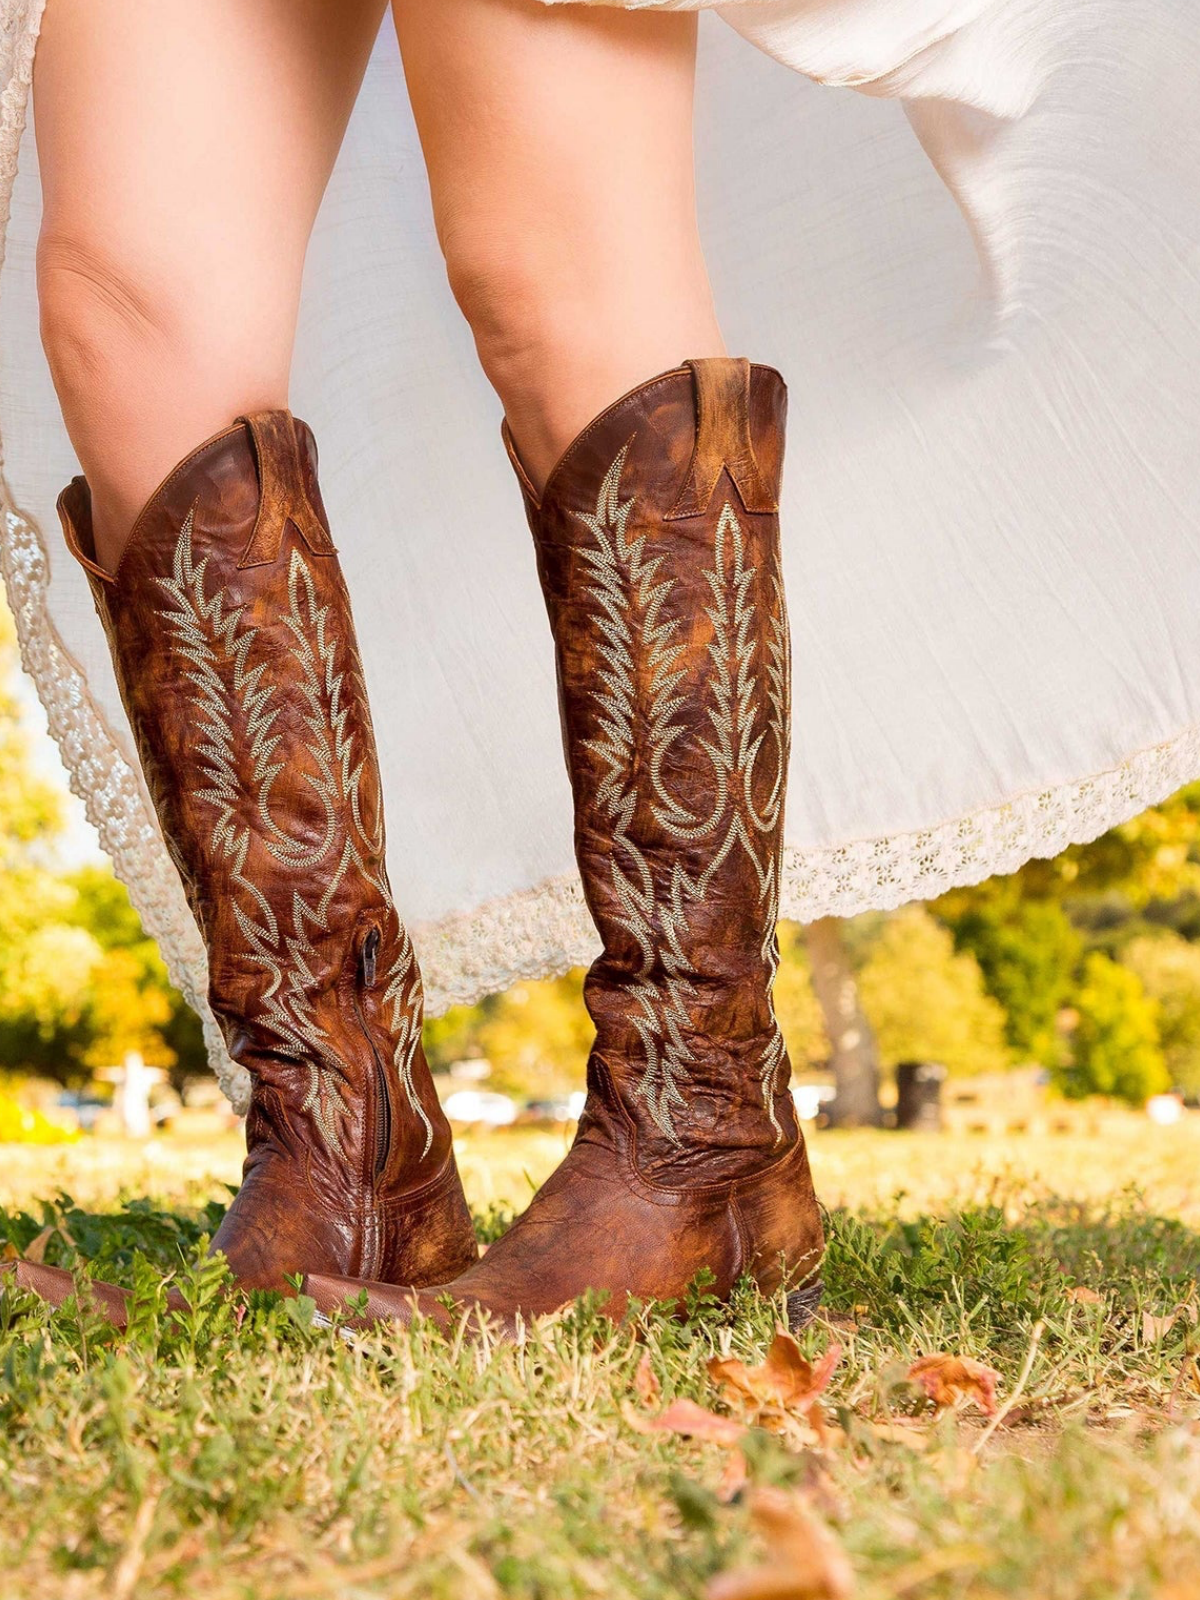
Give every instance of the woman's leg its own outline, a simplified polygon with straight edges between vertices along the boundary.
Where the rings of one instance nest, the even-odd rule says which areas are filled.
[[[51,0],[36,82],[38,134],[47,198],[40,274],[45,335],[68,422],[86,472],[59,497],[67,543],[83,560],[158,817],[207,947],[209,999],[234,1059],[250,1073],[244,1180],[212,1242],[244,1286],[279,1289],[304,1268],[405,1282],[446,1282],[477,1256],[443,1114],[421,1049],[421,989],[413,951],[387,885],[377,759],[346,588],[322,509],[313,436],[284,407],[306,239],[380,19],[380,0]]]
[[[693,174],[692,118],[696,17],[567,5],[548,7],[535,0],[393,0],[409,89],[429,171],[435,217],[452,288],[473,329],[482,365],[500,397],[526,468],[539,484],[580,427],[624,390],[683,359],[724,353],[696,225]]]
[[[184,452],[240,413],[285,404],[305,245],[383,13],[383,0],[63,0],[49,0],[36,60],[34,90],[36,133],[44,196],[38,276],[44,341],[67,427],[93,493],[97,558],[112,568],[141,505]]]

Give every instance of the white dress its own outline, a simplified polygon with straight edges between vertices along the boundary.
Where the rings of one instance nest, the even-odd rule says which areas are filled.
[[[791,386],[791,427],[783,521],[797,692],[782,911],[796,918],[898,905],[1086,840],[1200,775],[1200,9],[1193,0],[747,0],[717,8],[734,29],[703,26],[697,140],[703,227],[730,348],[781,367]],[[381,40],[316,232],[306,282],[292,405],[317,430],[326,496],[353,594],[385,774],[393,882],[422,957],[432,1010],[588,958],[595,942],[574,874],[550,641],[518,495],[498,440],[499,413],[444,284],[393,40]],[[79,794],[182,988],[203,1010],[204,956],[145,798],[86,584],[59,541],[53,499],[75,469],[38,344],[32,271],[39,205],[34,145],[22,132],[40,0],[0,0],[0,206],[11,208],[0,294],[0,428],[4,449],[1,560],[25,655]],[[236,1103],[245,1093],[209,1022],[215,1064]]]

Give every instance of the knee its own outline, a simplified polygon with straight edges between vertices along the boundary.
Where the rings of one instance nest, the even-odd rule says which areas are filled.
[[[59,235],[43,234],[38,247],[37,277],[41,338],[57,391],[65,406],[91,395],[102,401],[105,391],[128,375],[131,364],[145,361],[147,348],[161,338],[173,315],[166,297],[146,278],[108,258],[104,253]]]
[[[489,226],[465,225],[442,230],[441,238],[450,288],[472,331],[483,370],[506,404],[535,397],[569,352],[572,328],[578,341],[581,323],[571,304],[578,284],[554,266],[554,242],[545,236],[501,234]]]

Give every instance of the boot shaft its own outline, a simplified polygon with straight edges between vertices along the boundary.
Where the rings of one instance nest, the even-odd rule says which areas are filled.
[[[251,1166],[267,1146],[283,1145],[348,1202],[346,1172],[356,1172],[364,1197],[441,1168],[449,1143],[420,1045],[422,1003],[419,970],[388,886],[375,741],[346,589],[321,502],[312,434],[285,411],[249,417],[205,443],[170,475],[140,515],[116,572],[109,575],[92,560],[88,485],[77,477],[59,505],[68,543],[87,570],[151,796],[209,954],[210,999],[234,1057],[252,1070],[254,1091],[247,1129]]]
[[[604,944],[585,993],[598,1032],[591,1078],[600,1105],[605,1081],[637,1123],[640,1160],[662,1170],[685,1145],[765,1153],[796,1136],[785,1051],[771,1003],[790,717],[789,639],[779,557],[779,499],[787,392],[777,372],[740,361],[693,362],[624,396],[578,437],[539,496],[520,470],[556,647],[564,736],[575,802],[577,854],[588,902]]]

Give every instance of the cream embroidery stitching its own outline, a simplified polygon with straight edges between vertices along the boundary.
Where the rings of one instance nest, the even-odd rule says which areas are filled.
[[[695,738],[712,767],[716,793],[706,815],[694,815],[664,779],[665,758],[689,733],[678,714],[687,702],[679,689],[687,673],[680,621],[664,614],[676,581],[663,571],[665,557],[646,555],[645,535],[631,536],[629,524],[635,501],[619,495],[627,445],[604,476],[594,514],[579,514],[595,543],[582,551],[599,637],[600,687],[591,692],[602,732],[586,746],[605,763],[596,799],[614,829],[609,882],[623,914],[615,919],[640,951],[641,964],[630,991],[646,1062],[636,1092],[663,1135],[678,1143],[674,1122],[695,1057],[688,1040],[696,989],[689,975],[690,915],[731,853],[740,846],[753,868],[767,928],[762,954],[772,980],[778,959],[774,932],[779,900],[778,833],[787,756],[788,646],[781,587],[775,582],[765,681],[761,688],[754,626],[757,568],[746,563],[742,526],[728,502],[720,514],[714,542],[714,566],[704,574],[713,597],[705,609],[712,626],[706,687],[710,733]],[[688,874],[681,851],[661,892],[632,830],[642,796],[635,780],[639,767],[634,731],[643,723],[651,814],[666,833],[680,844],[709,839],[714,843],[707,865],[695,878]],[[779,1139],[771,1089],[785,1048],[773,1011],[771,1036],[758,1061],[764,1101]],[[752,801],[754,777],[765,748],[775,765],[767,803],[761,816]]]
[[[327,1047],[311,997],[321,981],[312,967],[321,954],[313,938],[330,932],[329,907],[350,870],[362,873],[394,912],[385,877],[369,867],[363,855],[380,850],[383,839],[366,835],[360,789],[366,757],[357,758],[343,676],[336,666],[337,641],[329,629],[329,606],[320,604],[312,571],[298,549],[292,552],[288,574],[288,609],[280,623],[292,639],[287,651],[300,669],[298,691],[304,707],[302,745],[313,766],[302,776],[319,801],[320,830],[316,838],[292,836],[272,812],[271,787],[288,762],[279,752],[284,736],[275,729],[283,710],[264,661],[251,665],[260,630],[243,623],[244,608],[230,604],[226,589],[207,594],[208,556],[196,561],[193,549],[193,518],[189,513],[177,539],[171,578],[157,581],[172,604],[161,615],[188,670],[201,729],[200,764],[206,787],[197,791],[215,810],[209,846],[227,860],[239,897],[232,910],[250,958],[269,978],[262,1002],[266,1018],[279,1036],[307,1062],[310,1080],[304,1105],[331,1147],[342,1148],[337,1119],[349,1110],[340,1086],[343,1068]],[[426,1130],[426,1153],[432,1142],[432,1126],[416,1095],[411,1069],[420,1037],[421,993],[411,943],[403,929],[383,994],[397,1043],[393,1061],[402,1088]],[[320,898],[314,902],[293,889],[290,931],[284,928],[246,865],[253,847],[261,847],[283,868],[298,872],[331,861]],[[253,792],[248,798],[239,780],[233,721],[235,706],[247,737]],[[257,826],[239,822],[238,809],[250,797]]]

